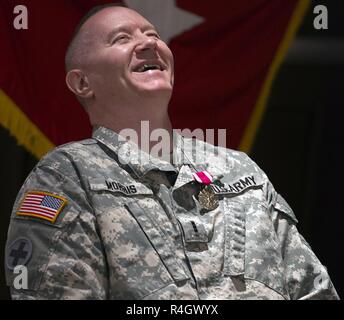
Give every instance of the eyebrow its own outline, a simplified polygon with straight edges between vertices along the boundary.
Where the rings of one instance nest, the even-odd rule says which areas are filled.
[[[131,26],[125,26],[121,25],[111,30],[106,37],[106,41],[109,42],[112,40],[115,35],[121,32],[130,32],[132,28]],[[152,25],[150,24],[146,24],[141,28],[143,32],[150,30],[153,30],[157,32],[156,28]]]

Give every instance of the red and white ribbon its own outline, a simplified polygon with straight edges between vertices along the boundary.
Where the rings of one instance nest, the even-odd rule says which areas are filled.
[[[193,173],[193,176],[196,181],[202,184],[208,185],[208,184],[212,183],[213,179],[213,178],[209,172],[205,171],[201,171],[199,172]]]

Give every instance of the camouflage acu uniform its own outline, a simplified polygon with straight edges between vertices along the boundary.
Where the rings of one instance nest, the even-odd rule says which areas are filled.
[[[100,126],[94,131],[92,139],[71,143],[57,148],[42,159],[27,179],[19,193],[13,209],[8,237],[6,257],[7,283],[12,286],[12,297],[16,299],[339,299],[326,271],[296,228],[297,220],[292,210],[281,196],[276,192],[266,176],[246,154],[226,149],[218,148],[200,141],[175,136],[173,165],[152,157],[140,150],[132,143],[120,141],[118,134]],[[34,191],[58,196],[66,202],[54,223],[38,217],[17,214],[26,193]],[[217,178],[212,185],[219,205],[215,210],[203,211],[197,199],[201,186],[193,180],[192,172],[205,169]],[[18,239],[31,246],[24,262],[28,270],[28,289],[13,289],[14,244]]]

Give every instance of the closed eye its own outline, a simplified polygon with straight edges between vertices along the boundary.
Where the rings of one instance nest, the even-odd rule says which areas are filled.
[[[130,39],[130,36],[127,34],[120,34],[118,35],[113,39],[111,43],[113,44],[117,42],[123,43],[124,42],[125,42]]]
[[[156,39],[160,39],[160,37],[158,33],[156,32],[149,32],[145,34],[150,37],[155,37]]]

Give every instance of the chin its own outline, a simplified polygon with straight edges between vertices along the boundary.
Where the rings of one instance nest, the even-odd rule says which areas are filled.
[[[168,86],[164,85],[166,86],[147,86],[139,88],[139,94],[142,95],[153,97],[156,97],[160,95],[169,96],[169,98],[172,94],[172,90],[173,90],[172,86]]]

